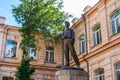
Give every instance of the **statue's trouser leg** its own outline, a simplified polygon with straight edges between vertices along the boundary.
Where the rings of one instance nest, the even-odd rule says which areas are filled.
[[[70,66],[69,59],[69,48],[68,44],[64,44],[64,50],[66,62],[66,66]]]
[[[69,43],[68,45],[72,56],[77,66],[79,66],[80,65],[79,60],[76,53],[74,46],[74,44]]]

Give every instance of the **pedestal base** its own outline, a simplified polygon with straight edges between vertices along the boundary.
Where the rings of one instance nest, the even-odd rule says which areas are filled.
[[[68,69],[63,68],[56,72],[55,76],[55,80],[88,80],[88,76],[87,72],[82,69],[76,68],[72,67],[74,68],[66,68]]]

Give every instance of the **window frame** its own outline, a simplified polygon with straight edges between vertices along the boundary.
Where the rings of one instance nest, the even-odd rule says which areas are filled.
[[[52,49],[47,49],[47,48],[45,49],[45,60],[44,61],[48,63],[54,63],[54,48],[52,47]],[[51,58],[53,58],[51,59]],[[48,52],[48,53],[47,53]],[[48,55],[47,55],[48,54]],[[51,56],[52,55],[52,56]]]
[[[32,52],[32,49],[34,49],[35,53],[35,57],[34,55],[35,59],[32,59],[31,57],[31,53],[30,53],[28,52],[29,55],[31,60],[36,60],[36,49],[32,47],[28,47],[28,51],[30,48],[30,52]]]
[[[115,76],[115,80],[117,80],[117,72],[120,72],[120,69],[117,69],[116,71],[116,65],[119,64],[120,66],[120,61],[114,64],[114,66]]]
[[[4,55],[6,58],[15,58],[17,54],[17,46],[18,46],[18,42],[13,40],[6,40],[5,51]],[[10,55],[7,56],[7,50],[8,48],[6,48],[12,46],[13,48],[15,48],[15,52],[13,51],[13,53],[11,53],[11,50],[9,50],[10,51]],[[8,44],[8,41],[11,41],[12,43],[16,43],[16,44],[13,44],[11,45],[11,44]],[[15,56],[12,56],[11,54],[15,55]],[[14,53],[15,53],[15,54]],[[11,55],[11,56],[10,56]]]
[[[79,38],[78,40],[79,42],[78,46],[79,50],[79,54],[81,54],[85,52],[85,37],[83,33]],[[84,37],[84,39],[81,38]]]
[[[111,34],[114,35],[118,33],[120,33],[120,31],[118,31],[118,26],[116,26],[116,21],[118,17],[119,23],[119,29],[120,27],[120,9],[118,9],[114,11],[110,16],[111,29]],[[118,16],[114,17],[114,19],[111,18],[116,14],[114,13],[118,12]],[[113,23],[112,23],[114,20],[114,27],[113,27]],[[113,32],[113,28],[115,29]]]
[[[96,24],[94,28],[92,30],[93,42],[93,46],[95,46],[101,43],[102,42],[101,29],[100,24]]]
[[[94,80],[98,80],[95,78],[100,78],[101,76],[102,80],[105,80],[105,77],[104,68],[97,68],[94,72]],[[96,73],[95,75],[96,71],[99,71],[100,74],[96,75]],[[103,71],[102,75],[99,70],[101,70],[99,69],[103,70]]]

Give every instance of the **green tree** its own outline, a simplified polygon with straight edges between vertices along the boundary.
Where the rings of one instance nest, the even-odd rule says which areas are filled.
[[[20,66],[17,67],[17,71],[18,70],[15,75],[16,76],[16,80],[30,80],[30,77],[33,72],[35,72],[35,69],[32,67],[30,67],[29,60],[22,59]]]
[[[58,35],[63,29],[63,25],[62,25],[65,20],[72,16],[65,12],[61,10],[63,6],[63,0],[20,0],[21,3],[16,7],[17,6],[13,6],[12,13],[13,11],[13,15],[18,23],[22,25],[21,29],[20,30],[21,35],[23,38],[21,42],[20,47],[22,49],[23,55],[21,63],[19,67],[17,68],[16,77],[19,80],[30,80],[30,76],[35,70],[32,68],[31,68],[29,64],[30,60],[28,53],[28,48],[31,47],[37,48],[36,45],[35,41],[35,37],[34,32],[36,31],[40,33],[45,41],[47,40],[50,41],[57,42],[59,39]]]

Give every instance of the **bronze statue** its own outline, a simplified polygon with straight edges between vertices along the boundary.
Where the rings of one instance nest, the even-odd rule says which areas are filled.
[[[69,28],[70,24],[67,20],[65,23],[65,29],[61,35],[62,40],[63,38],[64,46],[64,50],[66,61],[66,65],[64,66],[70,66],[69,57],[69,49],[70,51],[72,56],[78,68],[79,67],[80,69],[80,64],[77,56],[76,53],[74,46],[75,40],[75,34],[72,28]]]

